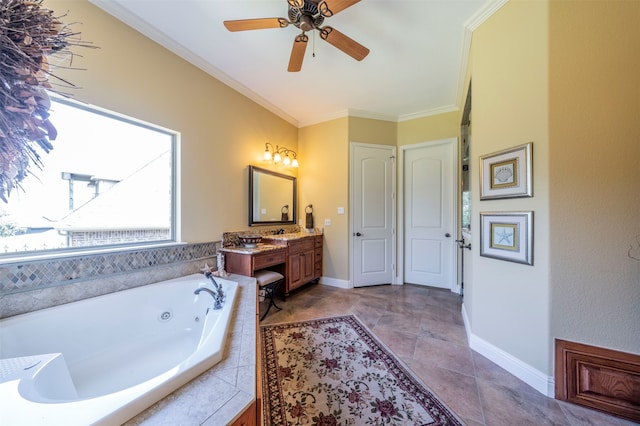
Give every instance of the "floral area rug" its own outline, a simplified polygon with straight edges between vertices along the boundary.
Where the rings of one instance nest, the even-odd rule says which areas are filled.
[[[262,357],[263,411],[264,425],[462,425],[461,420],[452,412],[382,343],[353,315],[290,323],[261,326]]]

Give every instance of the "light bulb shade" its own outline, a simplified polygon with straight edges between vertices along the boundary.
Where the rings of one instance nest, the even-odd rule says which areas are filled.
[[[269,161],[272,159],[272,155],[270,151],[267,149],[265,151],[263,156],[264,160]]]
[[[285,154],[283,161],[283,164],[288,165],[292,164],[291,163],[291,160],[289,156],[287,155],[289,154]]]
[[[297,158],[294,158],[291,163],[291,166],[295,168],[299,167],[298,161]]]
[[[277,152],[276,152],[273,157],[273,161],[276,163],[278,163],[282,160],[281,155]]]

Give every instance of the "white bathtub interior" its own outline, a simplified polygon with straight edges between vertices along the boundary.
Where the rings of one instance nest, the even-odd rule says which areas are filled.
[[[202,273],[180,278],[0,320],[0,397],[9,409],[3,412],[3,425],[24,424],[55,424],[58,420],[68,424],[111,424],[126,420],[220,361],[238,287],[237,283],[218,278],[227,296],[222,310],[212,310],[213,298],[207,293],[193,294],[198,287],[214,288],[212,284]]]

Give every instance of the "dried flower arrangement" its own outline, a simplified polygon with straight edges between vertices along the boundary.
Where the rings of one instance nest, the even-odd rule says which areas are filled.
[[[0,197],[5,203],[13,187],[19,187],[20,183],[27,175],[31,164],[42,167],[40,151],[47,153],[53,148],[51,141],[56,139],[57,131],[49,119],[50,100],[47,89],[59,93],[49,82],[49,78],[54,77],[60,87],[74,87],[70,83],[52,74],[48,56],[53,55],[62,55],[70,61],[73,56],[69,50],[70,46],[93,47],[87,44],[79,42],[79,34],[71,31],[52,11],[42,7],[42,0],[1,0],[0,5]]]

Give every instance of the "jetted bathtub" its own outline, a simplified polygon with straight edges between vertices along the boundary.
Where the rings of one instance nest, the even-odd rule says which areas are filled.
[[[135,288],[0,320],[0,422],[3,426],[24,425],[112,425],[124,422],[213,366],[221,360],[238,285],[231,281],[215,277],[227,296],[222,309],[213,310],[214,298],[206,292],[194,293],[197,288],[204,287],[214,291],[214,284],[201,273],[180,278]]]

